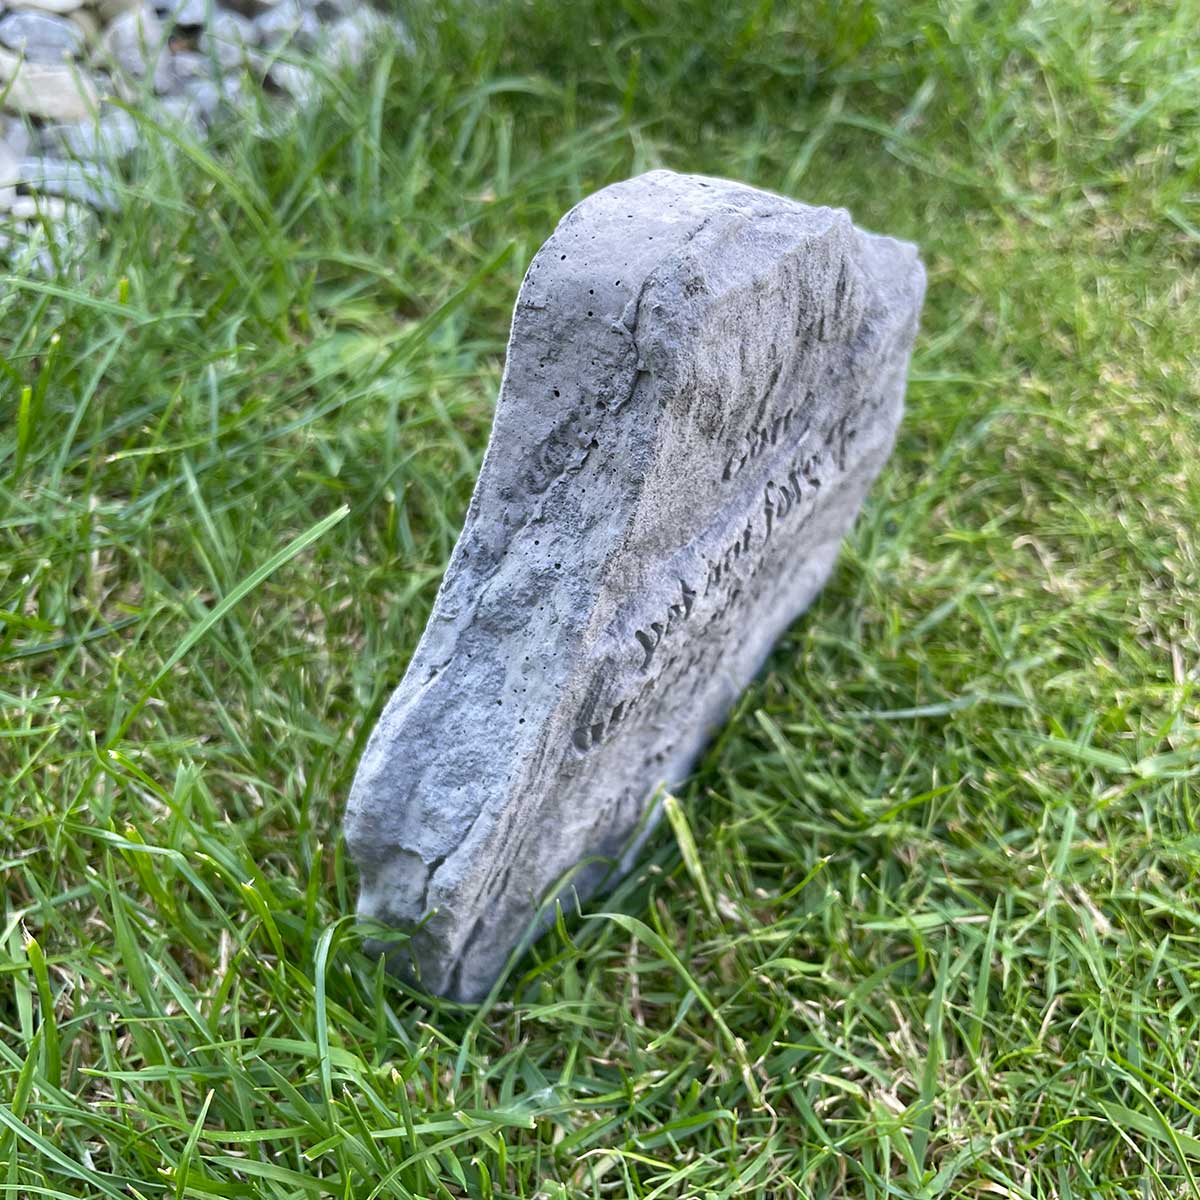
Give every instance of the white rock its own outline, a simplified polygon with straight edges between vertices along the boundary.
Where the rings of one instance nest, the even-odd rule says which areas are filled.
[[[156,89],[159,85],[161,75],[165,86],[169,80],[169,67],[163,61],[166,56],[164,50],[165,33],[157,16],[150,6],[144,4],[138,8],[122,12],[110,23],[102,38],[101,56],[128,78],[141,80],[153,75]]]
[[[12,219],[31,220],[43,216],[52,220],[62,219],[68,212],[67,203],[59,197],[44,195],[40,196],[20,196],[11,207]]]
[[[16,185],[19,181],[19,161],[17,155],[7,146],[0,141],[0,210],[10,209],[12,205],[17,199]]]
[[[400,20],[386,16],[371,6],[365,4],[355,8],[347,15],[329,23],[317,48],[322,61],[334,67],[358,67],[372,48],[385,38],[394,37],[410,54],[416,48],[405,26]]]
[[[117,158],[129,153],[140,143],[140,135],[136,120],[123,109],[105,107],[98,119],[52,126],[43,130],[43,144],[48,148],[61,148],[72,156],[84,159]]]
[[[187,27],[203,27],[209,22],[210,0],[159,0],[155,8],[166,24]]]
[[[83,6],[83,0],[21,0],[20,8],[33,9],[50,13],[63,14],[71,12]]]
[[[308,103],[318,94],[319,90],[316,76],[312,69],[290,61],[279,60],[273,63],[269,69],[268,76],[272,83],[287,93],[295,100],[301,103]]]
[[[4,143],[0,142],[0,187],[15,185],[20,179],[19,166],[20,160],[18,155]]]
[[[254,19],[254,24],[262,44],[270,48],[277,48],[286,45],[304,25],[306,16],[315,21],[315,17],[303,10],[297,0],[281,0],[278,4],[262,13]]]
[[[383,22],[375,10],[365,7],[349,15],[336,19],[329,24],[320,51],[322,60],[331,65],[354,67],[359,65],[380,33]]]
[[[83,163],[43,155],[22,160],[19,167],[23,185],[42,194],[61,196],[82,202],[94,208],[109,210],[115,209],[116,203],[113,175],[98,163]]]
[[[178,50],[171,53],[169,61],[173,78],[180,84],[197,79],[210,79],[212,75],[212,63],[208,56],[196,51],[186,50]]]
[[[209,78],[194,78],[184,81],[180,94],[190,102],[196,114],[206,123],[211,121],[220,105],[222,92],[217,83]]]
[[[198,140],[203,137],[205,131],[203,122],[195,99],[184,94],[164,96],[158,106],[167,123],[178,127],[179,132]]]
[[[11,110],[54,121],[71,121],[85,119],[97,110],[98,96],[95,84],[87,73],[73,66],[29,63],[22,64],[19,56],[0,49],[0,84],[10,84],[4,104]]]
[[[9,152],[19,158],[27,155],[31,144],[31,135],[25,120],[18,116],[11,116],[0,114],[0,145],[6,146]]]
[[[215,16],[213,22],[201,32],[198,45],[201,52],[210,56],[223,68],[234,68],[253,61],[254,56],[250,52],[258,43],[258,32],[253,22],[239,13],[221,12]]]

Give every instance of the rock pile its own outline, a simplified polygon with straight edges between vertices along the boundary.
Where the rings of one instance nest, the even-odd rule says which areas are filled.
[[[138,122],[120,103],[145,111],[160,123],[184,125],[192,134],[201,135],[224,108],[236,108],[257,87],[303,102],[315,91],[316,68],[357,64],[375,39],[394,23],[361,0],[97,0],[0,0],[0,252],[21,247],[50,230],[70,232],[118,202],[112,166],[140,143]]]

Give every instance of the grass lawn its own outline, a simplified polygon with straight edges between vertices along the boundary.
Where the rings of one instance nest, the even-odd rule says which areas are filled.
[[[1200,3],[886,1],[837,3],[529,3],[411,9],[416,56],[392,46],[293,122],[245,122],[202,149],[155,136],[118,215],[66,275],[8,275],[0,292],[0,606],[0,1186],[9,1197],[564,1197],[1185,1197],[1200,1186]],[[691,833],[660,824],[638,875],[535,944],[488,1006],[435,1003],[385,975],[360,952],[339,817],[363,740],[414,646],[463,516],[489,427],[513,297],[530,256],[568,206],[603,184],[658,165],[730,176],[852,212],[859,224],[920,242],[931,281],[900,440],[827,590],[785,639],[680,797]]]

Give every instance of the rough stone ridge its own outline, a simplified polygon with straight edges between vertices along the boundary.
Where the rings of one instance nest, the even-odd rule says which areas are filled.
[[[907,365],[924,291],[924,272],[913,245],[859,231],[844,210],[813,208],[729,181],[655,171],[597,192],[570,211],[535,257],[518,296],[492,435],[465,523],[419,647],[366,746],[348,802],[345,834],[361,873],[360,914],[416,934],[393,944],[392,964],[415,971],[427,989],[466,1001],[485,995],[546,897],[572,872],[568,889],[585,895],[632,862],[656,785],[678,786],[780,634],[821,589],[867,489],[890,452],[902,408]]]

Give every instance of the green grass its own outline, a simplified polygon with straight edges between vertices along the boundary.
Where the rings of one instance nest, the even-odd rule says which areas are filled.
[[[202,149],[154,138],[124,205],[65,276],[6,277],[0,302],[0,756],[5,918],[0,934],[0,1188],[13,1197],[871,1197],[1143,1198],[1200,1196],[1200,110],[1200,4],[868,2],[845,4],[552,4],[536,1],[414,13],[417,56],[387,49],[293,122],[242,122]],[[623,888],[541,939],[484,1009],[434,1002],[385,976],[360,951],[339,815],[365,734],[414,646],[463,515],[487,433],[512,303],[527,260],[567,206],[606,182],[658,165],[730,176],[850,210],[861,224],[919,241],[931,281],[900,442],[821,599],[785,638]]]

